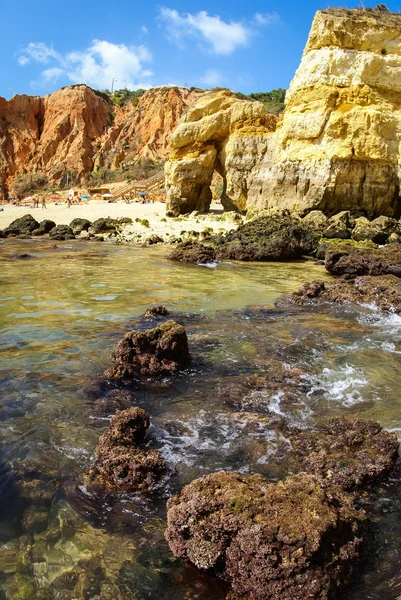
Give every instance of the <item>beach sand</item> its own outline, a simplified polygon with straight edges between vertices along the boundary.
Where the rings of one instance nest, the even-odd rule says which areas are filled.
[[[142,233],[146,231],[142,225],[135,223],[136,218],[149,220],[149,226],[146,230],[147,235],[155,233],[165,237],[166,234],[179,236],[183,230],[188,231],[201,231],[210,226],[214,231],[231,229],[236,226],[233,222],[222,217],[223,209],[220,203],[212,202],[210,213],[197,218],[193,216],[187,216],[176,219],[166,218],[165,204],[160,202],[152,204],[132,203],[128,204],[122,201],[114,203],[109,203],[102,200],[90,200],[87,204],[67,206],[64,202],[60,204],[48,203],[46,209],[29,206],[17,206],[6,204],[1,205],[4,210],[0,212],[0,229],[4,229],[14,220],[29,213],[39,222],[45,219],[50,219],[56,223],[69,225],[72,220],[79,217],[94,221],[99,218],[108,217],[116,219],[125,217],[129,217],[134,221],[133,226],[128,226],[127,231]]]

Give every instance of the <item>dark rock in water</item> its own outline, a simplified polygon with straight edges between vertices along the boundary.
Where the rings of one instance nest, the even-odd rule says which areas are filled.
[[[188,366],[190,359],[187,337],[184,327],[171,320],[152,328],[144,331],[135,330],[127,333],[118,344],[112,356],[113,366],[105,372],[106,377],[117,379],[144,376],[166,375]]]
[[[119,223],[117,220],[109,218],[99,218],[92,223],[88,230],[92,234],[97,234],[115,232],[118,227]]]
[[[23,253],[25,254],[19,254],[13,255],[14,260],[15,259],[24,260],[36,258],[34,256],[27,253]]]
[[[97,377],[89,379],[84,388],[85,394],[90,398],[96,399],[102,396],[107,392],[115,389],[115,383],[104,377]]]
[[[389,242],[389,239],[392,234],[400,234],[401,230],[400,223],[395,219],[384,216],[381,216],[370,222],[367,218],[363,217],[356,219],[355,223],[355,227],[352,233],[352,238],[357,241],[365,240],[368,239],[377,244],[385,244]]]
[[[264,216],[239,226],[237,230],[215,239],[218,244],[217,259],[231,259],[247,261],[275,261],[295,259],[311,254],[316,250],[318,243],[318,236],[300,221],[289,216]]]
[[[329,249],[334,251],[340,247],[342,248],[347,247],[364,249],[368,248],[373,249],[377,248],[377,245],[370,240],[365,240],[357,242],[353,240],[347,240],[332,238],[334,239],[320,238],[318,246],[315,255],[316,259],[324,260],[326,253]]]
[[[156,234],[153,234],[147,238],[145,242],[148,245],[154,245],[164,243],[164,240],[160,236]]]
[[[76,218],[71,221],[70,226],[70,227],[75,235],[77,235],[83,231],[88,231],[92,224],[89,220],[82,218]]]
[[[125,410],[133,406],[135,402],[135,396],[131,392],[123,390],[114,389],[110,391],[103,397],[97,399],[94,405],[95,411],[97,414],[105,416],[114,414],[118,410]]]
[[[0,228],[0,239],[5,238],[6,236],[2,230]]]
[[[374,482],[388,473],[394,465],[397,458],[399,445],[396,434],[387,432],[376,422],[370,420],[364,421],[343,417],[329,420],[314,431],[304,431],[289,435],[294,451],[300,458],[300,465],[302,470],[320,477],[344,490],[353,490]]]
[[[360,547],[364,513],[354,508],[349,496],[338,489],[327,491],[318,477],[303,473],[289,477],[277,484],[270,484],[259,475],[244,477],[233,473],[219,472],[194,481],[183,489],[180,495],[168,500],[167,528],[165,536],[174,555],[188,559],[200,569],[213,570],[216,574],[230,582],[234,596],[260,600],[269,598],[284,600],[325,599],[332,598],[335,592],[350,580]]]
[[[89,473],[89,481],[96,485],[111,489],[115,488],[127,491],[151,491],[154,487],[165,469],[165,464],[157,450],[145,450],[138,448],[136,444],[142,441],[150,422],[148,413],[140,408],[134,407],[127,410],[119,412],[112,418],[110,428],[100,439],[96,450],[94,464]]]
[[[108,435],[111,442],[117,445],[133,445],[143,440],[149,427],[150,423],[149,413],[142,409],[137,407],[133,407],[126,410],[117,412],[115,416],[112,418]]]
[[[342,211],[329,219],[327,227],[323,232],[323,236],[327,238],[347,239],[351,239],[351,232],[355,224],[355,219],[351,215],[349,211]]]
[[[201,243],[189,241],[185,241],[177,246],[168,257],[168,259],[183,262],[197,264],[205,264],[213,262],[216,260],[216,252],[211,246],[207,246]]]
[[[326,253],[325,258],[325,267],[332,275],[342,275],[346,274],[351,276],[368,275],[374,276],[391,274],[401,278],[401,248],[400,244],[391,244],[382,248],[374,249],[369,249],[353,248],[347,245],[334,249],[329,248]]]
[[[42,221],[41,220],[39,228],[33,231],[33,235],[35,236],[39,236],[47,234],[54,228],[56,227],[56,223],[51,220],[46,219]]]
[[[296,292],[277,301],[278,306],[285,304],[287,302],[302,305],[312,301],[317,302],[333,302],[361,304],[373,304],[382,310],[393,311],[397,313],[401,313],[401,280],[393,275],[373,276],[358,277],[354,280],[339,279],[331,282],[315,281],[305,284]]]
[[[40,227],[40,224],[29,214],[28,214],[15,220],[7,227],[2,231],[6,237],[10,236],[14,236],[24,234],[29,234]]]
[[[75,236],[72,230],[69,226],[65,225],[58,225],[52,229],[49,233],[49,237],[54,240],[64,240],[75,239]]]
[[[169,311],[164,307],[161,305],[159,306],[155,306],[150,308],[146,310],[143,316],[143,318],[148,319],[154,319],[160,317],[167,316],[169,315]]]

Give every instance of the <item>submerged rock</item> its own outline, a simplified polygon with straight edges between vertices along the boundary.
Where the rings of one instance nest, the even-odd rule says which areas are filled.
[[[324,599],[331,598],[336,590],[349,580],[361,545],[361,530],[364,514],[354,508],[348,496],[340,491],[328,492],[317,477],[303,473],[289,477],[277,484],[270,484],[259,475],[244,477],[233,473],[219,472],[194,481],[183,489],[180,495],[169,499],[165,536],[174,555],[188,559],[200,569],[210,569],[230,583],[235,596],[260,600],[270,598],[283,600]]]
[[[278,305],[285,303],[287,299],[291,303],[302,305],[312,301],[317,302],[333,302],[362,304],[372,304],[383,310],[401,313],[401,279],[392,275],[384,275],[382,276],[366,276],[358,277],[354,280],[339,279],[331,282],[325,282],[316,280],[305,284],[296,292],[279,300]]]
[[[374,482],[390,471],[398,455],[399,445],[396,434],[385,431],[378,423],[370,420],[365,421],[343,417],[329,420],[314,431],[304,431],[289,435],[295,453],[300,457],[300,465],[302,470],[320,477],[344,490],[353,490]]]
[[[96,449],[94,463],[89,473],[90,482],[106,488],[116,488],[128,491],[151,491],[165,469],[165,464],[158,451],[138,448],[137,444],[143,441],[150,423],[149,414],[136,406],[127,410],[117,412],[111,420],[109,431],[100,438]]]
[[[114,379],[146,376],[165,375],[187,367],[190,360],[187,337],[184,327],[171,320],[152,328],[144,331],[135,330],[127,333],[118,344],[112,356],[113,366],[105,372],[106,376]]]
[[[185,241],[177,246],[168,257],[168,259],[178,261],[197,264],[205,264],[213,262],[216,260],[216,251],[211,246],[207,246],[201,243],[189,241]]]
[[[310,229],[297,219],[287,216],[264,216],[239,226],[237,230],[230,232],[215,242],[220,242],[217,251],[217,259],[223,258],[247,261],[276,261],[300,258],[304,255],[312,254],[316,250],[318,243],[318,236]]]
[[[354,248],[348,245],[333,249],[329,248],[326,253],[325,258],[325,267],[332,275],[342,275],[346,274],[351,276],[368,275],[374,276],[391,274],[401,278],[401,246],[398,244],[391,244],[382,248],[374,249],[368,249]]]
[[[60,241],[64,240],[75,239],[75,236],[73,231],[69,226],[65,225],[58,225],[52,229],[49,233],[49,237],[54,240],[60,240]]]
[[[135,396],[129,391],[115,389],[109,391],[105,396],[97,399],[94,404],[95,411],[97,414],[106,416],[113,414],[118,410],[124,410],[132,407],[135,402]]]
[[[11,236],[15,236],[23,234],[31,234],[34,230],[39,229],[40,225],[30,214],[28,214],[16,219],[7,227],[2,231],[5,237]]]

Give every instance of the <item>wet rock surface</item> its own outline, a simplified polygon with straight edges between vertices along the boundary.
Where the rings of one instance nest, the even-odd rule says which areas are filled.
[[[169,312],[164,306],[160,305],[159,306],[155,306],[150,308],[146,310],[143,316],[144,319],[155,319],[160,317],[169,316]]]
[[[89,233],[93,234],[97,234],[114,232],[117,230],[119,223],[117,220],[109,218],[100,218],[95,220],[88,229]]]
[[[33,233],[34,236],[39,236],[48,234],[52,229],[56,227],[56,223],[54,221],[47,219],[46,219],[42,221],[41,220],[39,228],[34,230]]]
[[[31,234],[34,230],[39,229],[40,225],[30,214],[28,214],[15,220],[7,227],[2,231],[6,237],[13,236],[17,236],[23,234]]]
[[[112,356],[113,365],[104,375],[113,379],[163,375],[173,373],[188,366],[190,359],[187,337],[184,327],[171,320],[144,331],[135,330],[127,333],[118,344]]]
[[[355,221],[351,215],[349,211],[342,211],[329,219],[326,229],[323,232],[324,237],[328,238],[347,239],[351,238],[351,231],[355,223]]]
[[[75,239],[75,236],[73,231],[69,226],[65,225],[58,225],[52,229],[49,233],[49,237],[54,240],[62,241],[63,240]]]
[[[359,241],[369,239],[378,244],[387,244],[391,235],[396,234],[400,234],[401,230],[399,222],[395,219],[385,216],[381,216],[371,221],[364,217],[361,217],[355,220],[355,227],[352,233],[352,237],[355,241]]]
[[[221,258],[247,261],[276,261],[294,259],[313,253],[316,249],[318,244],[318,236],[310,229],[298,220],[288,216],[264,216],[239,226],[237,230],[229,233],[222,238],[215,239],[217,247],[217,259]]]
[[[211,246],[207,246],[201,243],[189,241],[187,241],[180,244],[172,251],[168,257],[168,259],[178,261],[196,264],[205,264],[213,262],[216,260],[216,251]]]
[[[391,274],[400,277],[401,275],[401,244],[391,244],[382,248],[374,249],[369,249],[353,248],[350,246],[343,246],[336,249],[328,249],[325,256],[325,267],[332,275],[347,275],[351,276],[368,275],[375,276]]]
[[[259,475],[247,477],[232,473],[220,472],[197,479],[182,490],[181,494],[168,500],[167,528],[165,536],[175,556],[187,558],[200,569],[210,569],[230,583],[234,597],[289,600],[310,598],[329,599],[350,578],[361,544],[361,532],[364,514],[353,507],[348,496],[338,490],[334,492],[325,490],[320,479],[305,473],[291,476],[277,484],[270,484]]]
[[[135,397],[130,391],[115,389],[107,392],[104,396],[97,399],[94,404],[95,413],[102,416],[106,416],[114,414],[118,410],[124,410],[133,406],[135,402]]]
[[[316,280],[303,285],[298,291],[289,296],[280,299],[277,304],[279,306],[284,304],[288,301],[300,305],[306,304],[312,301],[319,302],[336,302],[350,304],[371,304],[376,306],[382,310],[393,311],[397,313],[401,313],[401,280],[393,275],[384,275],[382,276],[366,276],[358,277],[354,280],[346,280],[341,278],[331,282],[325,282]]]
[[[74,233],[76,235],[82,232],[83,231],[88,231],[92,224],[89,220],[82,218],[76,218],[71,221],[70,226]]]
[[[290,439],[295,453],[299,456],[301,470],[320,477],[344,490],[355,490],[367,484],[375,482],[389,472],[392,468],[398,455],[399,445],[396,434],[385,431],[378,423],[370,420],[365,421],[343,417],[330,420],[313,431],[300,432],[294,435],[290,433]]]
[[[89,482],[106,488],[115,488],[127,491],[151,491],[165,469],[165,464],[158,451],[153,449],[149,450],[138,448],[137,444],[143,441],[150,423],[150,419],[147,412],[137,407],[133,407],[123,411],[118,411],[111,420],[109,431],[100,438],[95,454],[95,458],[93,466],[89,473]]]

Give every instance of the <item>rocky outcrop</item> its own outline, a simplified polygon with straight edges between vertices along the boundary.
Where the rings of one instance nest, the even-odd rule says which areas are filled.
[[[138,105],[114,106],[105,96],[84,85],[76,85],[63,88],[45,97],[16,96],[9,101],[0,97],[0,192],[11,188],[16,177],[27,173],[40,172],[47,176],[50,182],[67,184],[66,173],[74,174],[79,179],[94,169],[103,168],[117,169],[123,164],[129,164],[139,157],[148,157],[159,160],[165,159],[170,151],[169,139],[185,109],[199,97],[200,93],[174,87],[156,88],[148,91],[139,98]]]
[[[143,376],[168,375],[188,366],[190,359],[186,332],[184,327],[170,320],[152,329],[143,331],[135,330],[127,333],[118,344],[112,356],[113,366],[104,374],[111,379],[132,378]]]
[[[348,245],[341,246],[337,248],[328,248],[325,254],[325,267],[332,275],[347,275],[353,277],[363,275],[376,276],[390,274],[401,277],[401,244],[390,244],[381,248],[374,249],[366,248],[359,248]]]
[[[3,231],[5,237],[15,236],[32,233],[40,228],[40,223],[36,221],[32,215],[28,214],[16,219],[7,227]]]
[[[143,441],[150,423],[148,412],[140,408],[135,407],[122,411],[118,411],[112,419],[109,430],[100,439],[96,449],[94,463],[89,474],[89,480],[92,484],[99,485],[108,489],[114,489],[128,491],[142,491],[147,492],[152,491],[165,468],[165,464],[158,451],[138,448],[138,444]]]
[[[167,258],[171,260],[195,264],[206,264],[214,262],[216,259],[216,253],[213,247],[196,242],[187,241],[177,245],[177,246]]]
[[[268,113],[262,103],[240,100],[231,92],[226,90],[206,94],[199,99],[193,107],[188,110],[180,124],[171,137],[171,145],[173,150],[165,169],[166,176],[167,210],[171,216],[193,211],[206,212],[209,208],[213,196],[210,187],[215,170],[223,177],[224,185],[221,201],[226,210],[247,210],[247,193],[253,168],[267,151],[272,132],[276,129],[277,117]]]
[[[331,282],[315,281],[305,284],[296,292],[294,292],[291,296],[282,298],[278,301],[278,305],[282,305],[288,302],[303,305],[313,302],[315,303],[336,302],[348,304],[368,304],[376,306],[382,310],[401,313],[401,279],[392,275],[384,275],[382,276],[364,276],[358,277],[354,280],[346,280],[341,278]]]
[[[287,93],[285,112],[276,125],[275,118],[268,116],[260,104],[238,100],[225,91],[204,96],[188,112],[172,137],[173,152],[166,167],[167,201],[172,214],[198,209],[207,210],[210,200],[209,187],[213,170],[218,171],[224,179],[223,206],[243,211],[250,207],[291,209],[303,214],[313,210],[321,210],[330,215],[345,210],[358,210],[371,217],[383,215],[399,218],[401,210],[399,187],[400,106],[401,90],[398,75],[401,65],[401,16],[379,8],[373,9],[328,9],[317,12],[300,65]]]
[[[307,474],[294,475],[277,484],[270,484],[259,475],[245,477],[232,473],[220,472],[200,478],[184,488],[179,496],[171,498],[168,502],[166,538],[174,555],[188,559],[200,569],[211,570],[230,582],[234,597],[246,597],[251,599],[276,598],[282,600],[327,599],[350,578],[360,548],[363,514],[355,510],[346,494],[327,493],[318,478]]]

